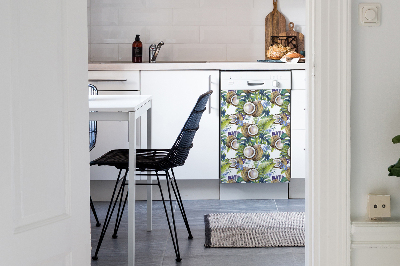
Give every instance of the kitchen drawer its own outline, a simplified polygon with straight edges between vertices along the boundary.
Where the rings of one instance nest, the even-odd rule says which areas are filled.
[[[306,88],[306,71],[304,70],[292,70],[292,89],[295,90],[305,90]]]
[[[140,71],[88,71],[88,82],[95,85],[100,91],[112,91],[116,90],[135,91],[140,91]]]

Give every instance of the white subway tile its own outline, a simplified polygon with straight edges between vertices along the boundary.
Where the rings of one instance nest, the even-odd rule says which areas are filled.
[[[118,61],[125,62],[132,62],[132,44],[119,44],[118,47]]]
[[[227,45],[227,61],[239,61],[254,62],[260,59],[265,59],[265,48],[264,44],[250,44],[246,45],[234,44],[231,44]]]
[[[234,9],[227,9],[227,25],[230,26],[238,26],[236,25],[245,26],[249,25],[254,26],[259,26],[264,25],[265,27],[265,18],[268,14],[263,9],[249,8],[243,8],[241,9],[238,8]]]
[[[96,8],[92,7],[91,10],[91,25],[94,26],[114,26],[118,25],[118,8],[111,8],[107,7],[101,8]]]
[[[131,26],[91,26],[91,43],[131,43],[134,41],[136,34],[142,35],[146,35],[146,27],[137,26],[139,27]]]
[[[252,30],[253,30],[251,26],[238,26],[234,27],[220,26],[200,26],[200,43],[216,43],[223,44],[246,43],[250,43],[251,41]]]
[[[199,26],[151,26],[147,27],[148,33],[148,38],[146,38],[146,42],[153,43],[157,43],[160,41],[164,41],[164,43],[199,43]]]
[[[226,9],[220,9],[222,8],[214,9],[208,8],[192,9],[188,9],[184,8],[182,9],[173,9],[173,25],[180,25],[184,26],[197,25],[212,25],[217,26],[222,25],[226,25]]]
[[[226,7],[229,8],[249,8],[253,7],[253,0],[229,0]]]
[[[198,8],[199,6],[199,0],[146,0],[146,7],[149,8]]]
[[[145,8],[146,6],[146,0],[91,0],[91,6],[100,7],[106,7],[125,8]]]
[[[285,16],[287,24],[292,21],[297,21],[303,25],[305,24],[306,14],[306,0],[284,0],[286,1],[280,0],[282,1],[278,1],[277,9]],[[273,1],[258,0],[254,0],[254,8],[262,10],[265,10],[265,16],[272,12],[273,8]]]
[[[118,61],[118,44],[91,44],[91,62],[101,62]]]
[[[173,60],[176,61],[226,61],[226,44],[173,44]]]
[[[144,9],[128,8],[120,9],[119,14],[119,25],[146,26],[161,26],[172,25],[172,9]]]
[[[200,0],[200,7],[203,8],[227,8],[228,6],[229,0]]]

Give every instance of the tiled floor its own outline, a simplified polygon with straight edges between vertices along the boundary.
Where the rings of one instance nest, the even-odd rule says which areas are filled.
[[[207,200],[183,201],[194,239],[187,240],[187,232],[178,208],[175,213],[177,222],[179,246],[182,259],[179,263],[175,261],[175,256],[161,201],[153,201],[153,232],[146,232],[146,201],[136,201],[136,265],[141,266],[169,266],[173,265],[186,266],[203,266],[207,265],[214,266],[245,266],[260,265],[287,266],[303,266],[305,262],[305,251],[303,247],[255,248],[205,248],[204,215],[209,213],[224,212],[243,212],[304,211],[305,199],[290,199],[286,200],[239,200],[231,201]],[[118,239],[111,239],[114,222],[111,222],[99,253],[97,261],[92,261],[92,266],[121,265],[127,265],[127,217],[125,212],[118,234]],[[92,215],[92,239],[93,255],[102,227],[96,228],[93,216]],[[102,223],[108,206],[108,202],[95,202],[96,210]]]

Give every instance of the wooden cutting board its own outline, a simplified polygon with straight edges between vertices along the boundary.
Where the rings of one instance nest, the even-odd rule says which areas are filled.
[[[297,38],[297,51],[295,52],[299,53],[301,51],[305,51],[304,48],[304,36],[302,33],[294,31],[294,24],[295,23],[291,22],[289,24],[289,30],[285,32],[282,32],[278,35],[281,36],[296,36]]]
[[[286,19],[277,9],[277,1],[279,0],[273,0],[273,4],[274,8],[273,11],[268,14],[265,19],[265,59],[267,59],[267,52],[269,48],[271,45],[271,36],[279,36],[280,33],[285,32],[286,32]]]

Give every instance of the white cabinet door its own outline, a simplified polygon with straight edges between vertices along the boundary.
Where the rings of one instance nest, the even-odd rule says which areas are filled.
[[[90,237],[88,119],[87,60],[87,1],[73,0],[66,1],[60,0],[19,0],[17,1],[0,1],[0,29],[2,41],[0,43],[0,103],[1,109],[0,145],[1,149],[0,170],[1,185],[0,190],[1,213],[0,240],[0,265],[9,266],[17,266],[90,265]]]
[[[292,90],[291,117],[291,144],[292,142],[291,151],[291,162],[292,166],[291,175],[292,178],[305,178],[305,159],[306,155],[305,150],[305,144],[306,140],[305,136],[306,112],[306,70],[292,70]]]
[[[214,92],[211,96],[212,109],[210,114],[208,104],[200,122],[200,127],[195,136],[192,149],[184,166],[174,169],[177,179],[219,179],[219,174],[219,71],[141,71],[141,95],[153,95],[152,114],[152,148],[171,148],[173,144],[195,104],[199,96],[209,90],[209,77],[211,76],[211,88]]]

